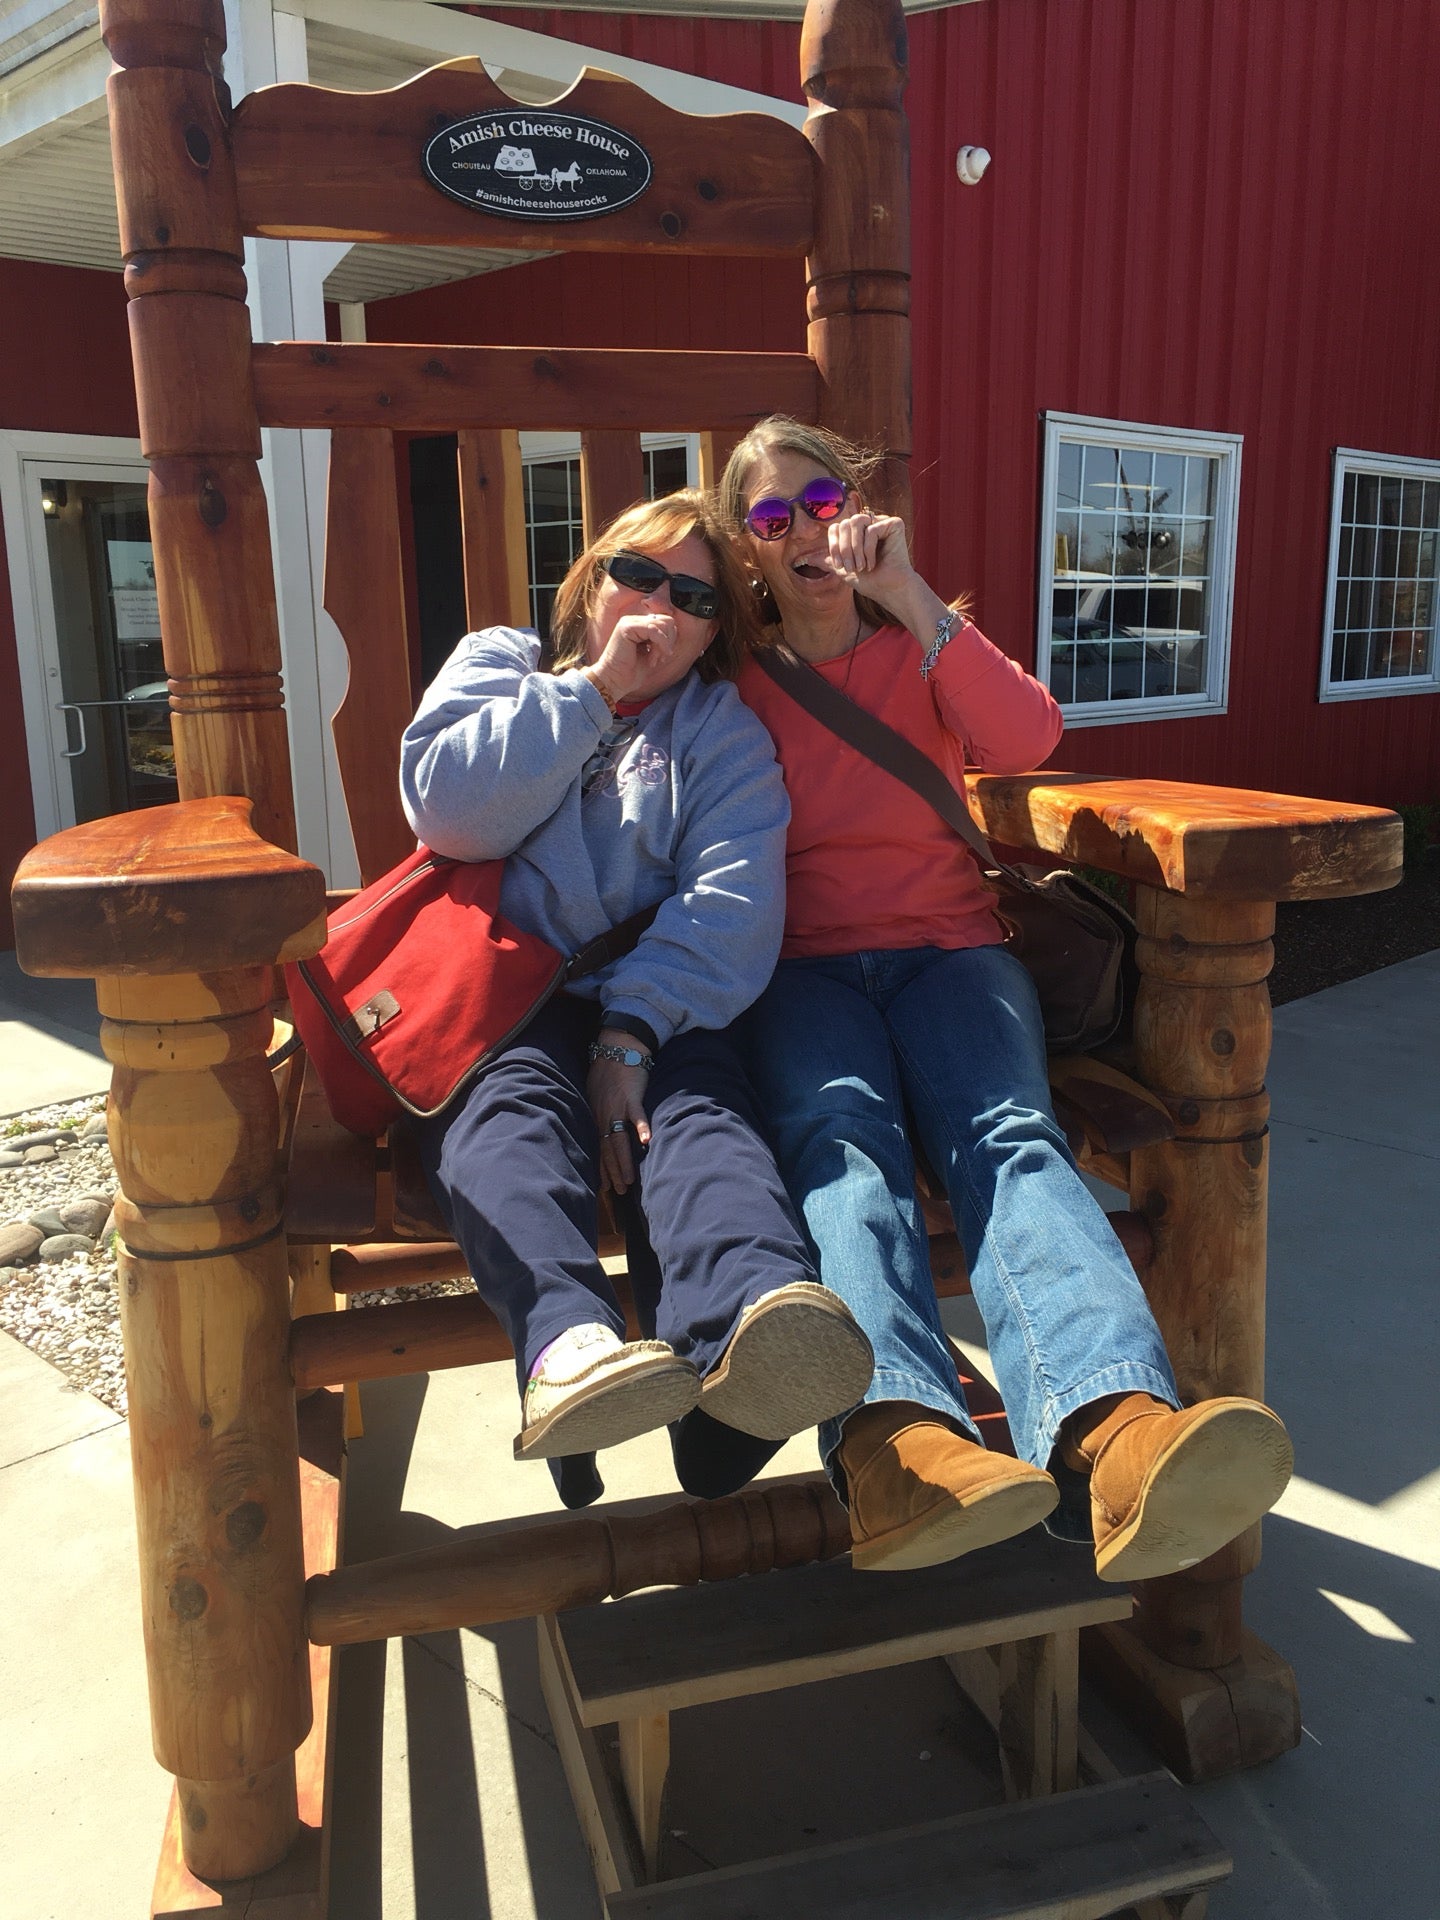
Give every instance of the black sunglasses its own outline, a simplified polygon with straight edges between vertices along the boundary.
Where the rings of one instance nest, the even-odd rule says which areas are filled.
[[[671,573],[656,561],[638,553],[622,551],[601,562],[603,571],[622,586],[646,595],[655,594],[663,583],[668,583],[670,603],[675,610],[705,620],[715,619],[719,612],[719,593],[713,584],[685,574]]]
[[[836,520],[842,512],[848,499],[848,488],[844,482],[829,476],[814,479],[797,495],[791,498],[768,496],[754,503],[746,513],[746,526],[761,541],[775,541],[787,534],[793,523],[793,510],[797,505],[814,521],[824,524]]]

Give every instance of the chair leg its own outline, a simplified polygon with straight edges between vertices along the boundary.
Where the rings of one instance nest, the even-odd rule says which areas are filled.
[[[1208,1909],[1208,1889],[1198,1890],[1169,1897],[1163,1901],[1163,1920],[1204,1920]],[[1156,1920],[1161,1920],[1161,1916],[1156,1915]]]
[[[646,1875],[651,1881],[657,1878],[663,1800],[670,1760],[670,1732],[668,1712],[643,1716],[619,1722],[620,1761],[622,1775],[639,1839]]]
[[[146,1648],[155,1756],[177,1779],[185,1865],[203,1879],[240,1879],[263,1871],[284,1857],[299,1831],[294,1753],[311,1725],[295,1399],[288,1363],[288,1286],[275,1166],[277,1102],[263,1053],[271,1032],[269,968],[220,975],[108,978],[99,982],[103,1045],[114,1064],[122,1329],[126,1358]]]
[[[622,1810],[616,1802],[594,1730],[582,1723],[561,1639],[553,1614],[536,1618],[540,1680],[566,1780],[602,1897],[642,1885],[645,1874]]]
[[[955,1679],[997,1733],[1006,1799],[1021,1799],[1071,1790],[1077,1782],[1078,1631],[1069,1630],[947,1656],[947,1663]]]

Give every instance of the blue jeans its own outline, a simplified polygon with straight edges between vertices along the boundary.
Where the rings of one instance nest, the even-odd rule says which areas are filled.
[[[1040,1007],[1028,972],[1001,946],[953,950],[920,948],[781,962],[769,987],[741,1024],[747,1060],[789,1190],[816,1249],[822,1281],[846,1301],[875,1348],[875,1374],[864,1403],[905,1400],[929,1407],[980,1439],[964,1402],[938,1312],[906,1123],[912,1121],[927,1158],[949,1195],[1017,1451],[1036,1466],[1047,1466],[1066,1416],[1105,1395],[1139,1390],[1179,1405],[1164,1345],[1131,1265],[1080,1176],[1050,1107]],[[822,1454],[831,1473],[844,1415],[819,1431]]]

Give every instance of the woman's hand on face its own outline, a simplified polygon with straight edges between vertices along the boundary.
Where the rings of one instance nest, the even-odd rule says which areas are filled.
[[[905,526],[900,517],[876,514],[863,509],[830,523],[828,530],[829,556],[833,572],[854,589],[888,607],[888,597],[909,588],[916,577],[909,553]]]
[[[870,600],[917,637],[930,635],[949,609],[916,571],[910,558],[904,522],[897,517],[873,514],[864,509],[829,525],[830,560],[837,577]]]
[[[613,1060],[601,1059],[591,1064],[587,1080],[587,1094],[599,1129],[602,1188],[620,1195],[635,1181],[634,1140],[643,1148],[648,1147],[651,1133],[643,1102],[649,1075],[642,1066],[629,1067]],[[613,1044],[632,1048],[636,1044],[633,1036],[624,1032],[601,1035]]]
[[[616,623],[599,658],[590,663],[592,671],[600,678],[616,702],[628,700],[637,694],[672,662],[681,639],[674,615],[667,613],[624,614]]]

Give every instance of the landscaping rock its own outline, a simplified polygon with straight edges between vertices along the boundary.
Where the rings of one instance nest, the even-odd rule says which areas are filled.
[[[37,1164],[56,1160],[60,1156],[57,1147],[50,1144],[43,1144],[30,1147],[23,1152],[24,1164]]]
[[[59,1130],[54,1128],[35,1129],[6,1139],[6,1145],[9,1150],[23,1155],[33,1148],[54,1144],[59,1137]]]
[[[45,1208],[33,1212],[26,1216],[27,1224],[41,1231],[43,1238],[72,1230],[59,1210],[55,1208]]]
[[[0,1150],[0,1169],[14,1168],[23,1165],[24,1157],[21,1153],[8,1150]]]
[[[97,1138],[104,1138],[107,1134],[107,1120],[103,1112],[89,1117],[80,1131],[80,1138],[87,1141]]]
[[[49,1262],[61,1261],[75,1253],[90,1253],[94,1251],[94,1242],[87,1236],[77,1233],[62,1233],[43,1240],[39,1248],[39,1256],[42,1261]]]
[[[94,1241],[99,1237],[111,1208],[110,1197],[86,1195],[60,1209],[58,1215],[64,1231],[82,1235]]]
[[[0,1227],[0,1265],[13,1266],[33,1259],[38,1252],[46,1236],[40,1229],[28,1223],[12,1223]]]

